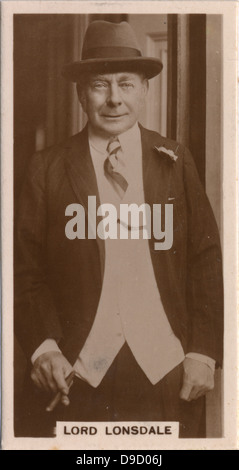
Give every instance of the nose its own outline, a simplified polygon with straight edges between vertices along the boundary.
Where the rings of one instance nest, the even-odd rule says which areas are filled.
[[[109,91],[109,93],[107,99],[107,104],[114,107],[119,106],[122,102],[121,96],[120,94],[120,90],[117,84],[111,84]]]

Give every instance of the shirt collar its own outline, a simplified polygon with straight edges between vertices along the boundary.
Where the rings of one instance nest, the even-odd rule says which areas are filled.
[[[137,147],[139,143],[141,138],[140,136],[140,132],[139,127],[137,122],[136,122],[133,127],[129,129],[120,135],[118,136],[121,147],[124,154],[126,154],[129,149],[135,148]]]
[[[124,154],[126,152],[128,148],[131,148],[136,146],[140,139],[140,132],[139,127],[137,121],[132,127],[123,133],[119,135],[118,136],[119,141],[123,152]],[[109,139],[104,138],[101,136],[96,135],[90,125],[89,126],[89,142],[92,147],[97,151],[100,153],[105,154],[107,150]]]
[[[92,128],[89,123],[88,129],[88,133],[89,143],[97,152],[104,154],[106,153],[106,151],[109,139],[106,139],[101,136],[95,134]]]

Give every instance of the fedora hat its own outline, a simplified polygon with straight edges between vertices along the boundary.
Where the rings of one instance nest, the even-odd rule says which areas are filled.
[[[151,78],[159,74],[163,67],[162,62],[157,58],[147,57],[143,57],[137,42],[134,32],[128,22],[114,23],[103,21],[94,21],[89,26],[86,32],[83,44],[81,60],[71,63],[65,65],[62,72],[64,77],[74,82],[78,82],[82,74],[87,73],[102,73],[126,71],[134,71],[143,72],[147,78]]]

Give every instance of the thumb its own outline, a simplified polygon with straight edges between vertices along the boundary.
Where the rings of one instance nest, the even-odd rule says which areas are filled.
[[[193,387],[189,382],[184,381],[183,384],[182,388],[180,392],[180,397],[181,399],[189,401],[190,400],[188,400]]]

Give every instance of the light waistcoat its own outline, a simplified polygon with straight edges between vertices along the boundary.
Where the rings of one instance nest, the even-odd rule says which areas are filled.
[[[93,325],[79,356],[74,365],[77,375],[94,387],[98,386],[126,340],[136,360],[152,384],[155,384],[182,361],[185,357],[180,341],[174,334],[169,323],[162,304],[155,278],[147,239],[143,239],[142,231],[138,239],[131,239],[130,231],[126,227],[121,228],[128,234],[128,239],[120,239],[118,226],[118,239],[105,239],[105,269],[101,296]],[[142,151],[140,131],[137,124],[129,130],[119,136],[122,151],[119,155],[120,172],[128,180],[128,188],[122,199],[104,173],[104,162],[107,157],[107,141],[93,135],[91,129],[89,133],[90,151],[96,175],[101,204],[109,203],[115,206],[119,214],[120,204],[128,204],[135,203],[139,206],[145,202],[144,197],[142,169]]]

